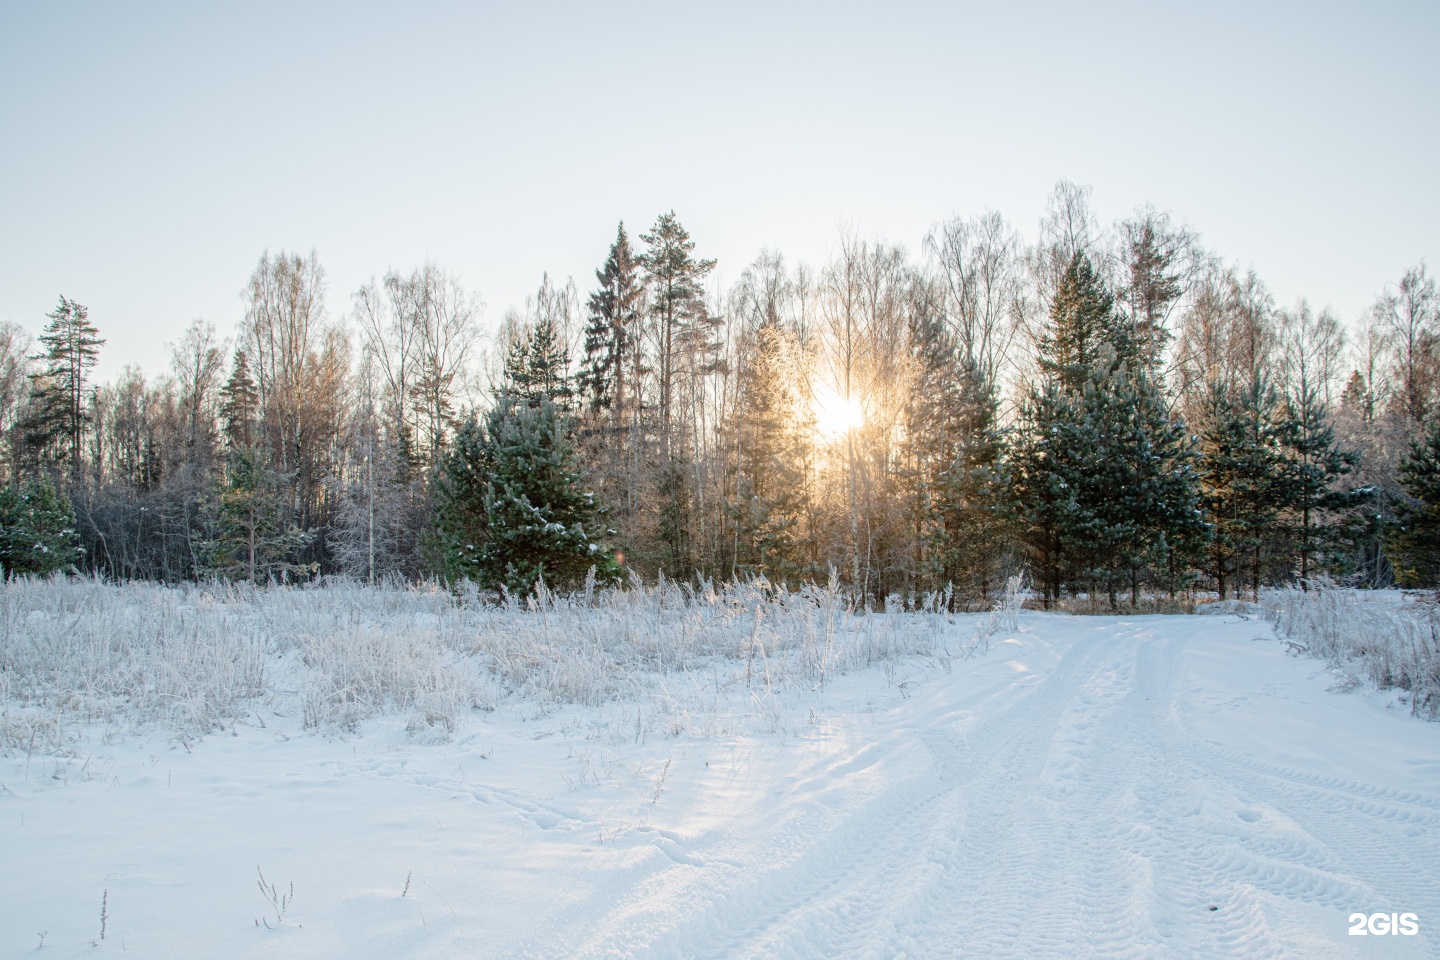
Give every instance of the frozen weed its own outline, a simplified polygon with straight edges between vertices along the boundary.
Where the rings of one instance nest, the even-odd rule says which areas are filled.
[[[246,722],[261,702],[315,730],[347,730],[380,713],[401,712],[412,736],[445,738],[473,711],[494,709],[503,699],[544,713],[568,703],[598,708],[627,704],[663,719],[668,733],[717,728],[711,716],[755,716],[776,724],[785,697],[821,690],[837,675],[876,664],[889,671],[906,658],[944,659],[951,618],[940,595],[918,608],[858,612],[833,573],[826,584],[787,590],[763,580],[643,585],[636,577],[621,588],[588,587],[569,597],[541,588],[523,599],[504,593],[496,604],[468,584],[453,592],[434,585],[385,584],[373,587],[338,579],[315,585],[258,588],[245,584],[108,584],[92,579],[13,579],[0,586],[0,752],[65,756],[87,727],[116,730],[159,725],[188,747],[197,736]]]
[[[1341,674],[1343,687],[1368,685],[1376,689],[1399,689],[1407,692],[1413,715],[1440,720],[1440,638],[1437,634],[1437,605],[1432,601],[1414,599],[1390,592],[1375,593],[1341,587],[1319,578],[1310,582],[1308,590],[1294,587],[1263,592],[1261,596],[1265,617],[1294,650],[1321,659]]]

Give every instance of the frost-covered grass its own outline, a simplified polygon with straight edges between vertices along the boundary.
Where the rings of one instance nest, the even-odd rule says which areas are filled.
[[[877,664],[890,672],[907,659],[928,658],[943,665],[985,648],[998,627],[996,616],[951,617],[934,602],[926,609],[858,614],[836,582],[786,593],[763,583],[641,585],[489,603],[474,591],[454,593],[432,586],[367,586],[341,581],[303,588],[214,584],[171,586],[62,579],[16,579],[0,586],[0,751],[65,752],[81,737],[157,725],[188,739],[232,724],[261,702],[301,717],[308,729],[346,729],[387,710],[408,714],[412,732],[446,737],[470,712],[512,703],[530,706],[643,704],[678,731],[699,715],[726,711],[768,716],[785,693],[818,691],[835,675]],[[1011,618],[1022,599],[1017,587],[1007,599]],[[952,624],[973,621],[968,631]]]
[[[1299,651],[1326,661],[1352,684],[1406,691],[1414,715],[1440,720],[1440,614],[1435,603],[1391,592],[1371,592],[1337,587],[1321,580],[1305,590],[1295,587],[1261,593],[1265,616]]]

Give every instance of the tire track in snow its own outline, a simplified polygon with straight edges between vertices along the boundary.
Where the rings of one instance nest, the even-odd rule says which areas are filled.
[[[1053,671],[999,714],[992,715],[961,736],[953,733],[953,716],[929,716],[900,734],[918,737],[933,755],[932,770],[887,790],[793,862],[718,894],[713,909],[688,920],[633,955],[649,957],[759,957],[896,955],[889,949],[905,937],[902,930],[921,919],[909,905],[925,901],[953,866],[954,853],[973,855],[973,851],[957,848],[959,821],[968,810],[955,799],[981,781],[1016,782],[1016,757],[1037,768],[1052,729],[1104,646],[1075,644]],[[612,952],[593,943],[595,956]]]
[[[1342,917],[1351,910],[1409,910],[1440,918],[1440,891],[1431,880],[1440,855],[1440,804],[1434,796],[1282,767],[1187,735],[1174,695],[1183,647],[1205,637],[1211,623],[1178,630],[1172,620],[1157,634],[1142,619],[1107,622],[1073,641],[1054,670],[967,729],[968,715],[936,697],[904,706],[914,713],[888,737],[892,747],[912,738],[928,750],[930,770],[891,785],[792,860],[757,875],[736,869],[714,879],[714,899],[647,943],[628,942],[622,928],[587,943],[578,956],[695,957],[1148,957],[1297,957],[1314,955],[1296,917]],[[1386,945],[1440,958],[1432,939]]]

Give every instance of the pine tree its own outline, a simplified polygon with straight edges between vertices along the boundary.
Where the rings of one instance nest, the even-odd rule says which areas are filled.
[[[1113,527],[1123,531],[1110,558],[1107,582],[1113,607],[1116,584],[1128,580],[1132,605],[1139,601],[1139,584],[1146,579],[1163,581],[1173,595],[1185,571],[1198,559],[1211,531],[1204,517],[1192,440],[1183,421],[1173,418],[1157,385],[1144,370],[1120,369],[1114,377],[1111,391],[1096,389],[1091,395],[1105,401],[1096,414],[1103,427],[1099,461],[1104,470],[1088,473],[1098,511],[1108,513]]]
[[[89,321],[87,308],[61,295],[59,305],[48,315],[50,322],[39,339],[46,350],[35,359],[43,366],[32,377],[31,407],[24,428],[27,446],[42,458],[48,453],[55,463],[68,466],[72,480],[78,481],[82,465],[82,437],[89,419],[85,388],[87,376],[98,360],[99,349],[106,341],[99,337],[97,328]]]
[[[1184,232],[1170,229],[1167,216],[1147,209],[1136,219],[1122,223],[1124,265],[1126,275],[1122,290],[1125,311],[1134,331],[1138,356],[1146,371],[1152,376],[1158,375],[1166,348],[1172,336],[1165,326],[1165,320],[1170,308],[1185,292],[1181,280],[1182,257],[1190,237]]]
[[[1116,312],[1114,299],[1084,252],[1076,252],[1070,261],[1050,306],[1050,324],[1040,342],[1042,371],[1068,390],[1081,391],[1096,368],[1103,368],[1105,372],[1121,364],[1134,368],[1139,357],[1134,329]]]
[[[998,396],[976,360],[961,357],[942,315],[935,311],[916,309],[912,315],[910,339],[916,373],[908,404],[905,455],[918,554],[915,570],[925,585],[939,591],[951,586],[956,603],[983,602],[1007,562],[1006,489],[1008,485],[1002,463],[1002,433],[998,427]]]
[[[20,487],[11,486],[0,490],[0,569],[6,577],[21,575],[44,576],[55,572],[73,569],[83,555],[75,528],[75,517],[70,502],[58,491],[48,477],[43,476]]]
[[[434,511],[425,544],[432,570],[451,583],[468,578],[485,587],[504,587],[513,592],[529,591],[539,579],[556,588],[574,587],[594,566],[603,581],[617,578],[620,569],[604,546],[603,509],[583,486],[583,476],[556,405],[542,395],[534,405],[515,395],[503,392],[482,423],[472,419],[459,431],[441,463],[433,484]]]
[[[1262,378],[1238,389],[1222,382],[1212,383],[1201,426],[1198,468],[1207,513],[1215,531],[1209,551],[1219,594],[1224,597],[1232,573],[1238,599],[1247,562],[1253,591],[1257,591],[1264,567],[1263,555],[1277,517],[1287,500],[1284,441],[1286,427],[1276,391]]]
[[[1338,490],[1335,485],[1358,465],[1358,455],[1351,451],[1341,449],[1335,439],[1335,432],[1317,391],[1312,389],[1303,392],[1287,405],[1283,442],[1288,461],[1285,488],[1288,498],[1287,505],[1296,518],[1300,581],[1307,589],[1311,571],[1311,557],[1328,537],[1320,521],[1322,516],[1354,508],[1370,496],[1366,489]]]
[[[1412,442],[1408,455],[1400,468],[1400,480],[1410,501],[1399,504],[1395,523],[1387,539],[1388,552],[1400,583],[1407,586],[1432,586],[1440,582],[1440,421],[1430,427],[1422,441]]]
[[[672,211],[660,216],[651,231],[640,236],[648,247],[639,258],[649,296],[650,336],[655,345],[658,458],[654,466],[661,548],[660,565],[673,575],[685,576],[695,567],[692,546],[692,451],[689,432],[676,421],[688,391],[698,390],[700,379],[720,369],[718,330],[723,321],[711,314],[704,300],[703,280],[714,268],[715,260],[695,259],[693,240]]]
[[[733,427],[738,455],[735,471],[734,494],[727,506],[734,538],[734,565],[738,571],[794,584],[813,572],[805,558],[804,499],[807,477],[809,413],[797,387],[800,381],[796,346],[777,321],[767,320],[751,335],[751,360],[739,376],[740,397]]]
[[[1021,414],[1024,437],[1016,455],[1015,500],[1028,544],[1041,569],[1047,599],[1057,597],[1065,579],[1105,589],[1113,607],[1119,588],[1127,586],[1133,603],[1138,602],[1140,583],[1159,576],[1173,587],[1182,562],[1208,534],[1201,514],[1193,456],[1183,424],[1171,417],[1160,391],[1140,361],[1133,324],[1115,312],[1113,299],[1082,253],[1074,255],[1052,302],[1050,328],[1041,345],[1046,383],[1032,390]]]
[[[1004,461],[1004,434],[998,424],[998,398],[994,387],[975,365],[961,363],[956,372],[951,437],[938,480],[936,511],[941,524],[935,532],[937,554],[946,584],[953,584],[959,598],[986,602],[1011,557],[1009,519],[1009,480]]]
[[[660,216],[651,231],[640,236],[648,247],[639,259],[650,294],[649,311],[658,348],[658,401],[663,461],[669,461],[672,452],[676,398],[683,378],[713,370],[718,357],[716,334],[721,321],[710,314],[704,300],[703,279],[714,269],[715,261],[693,258],[694,242],[672,211]]]
[[[318,570],[314,564],[301,562],[303,553],[315,540],[314,531],[302,530],[286,521],[284,478],[268,467],[255,447],[232,450],[224,476],[206,503],[207,538],[199,544],[199,567],[203,574],[229,580],[242,579],[257,583],[311,576]]]
[[[1031,389],[1021,408],[1019,439],[1012,452],[1009,467],[1016,524],[1047,607],[1060,597],[1067,572],[1065,549],[1082,510],[1076,499],[1080,469],[1075,462],[1077,439],[1072,428],[1080,419],[1075,394],[1063,390],[1053,379]]]
[[[542,316],[526,337],[515,342],[505,357],[503,391],[534,407],[544,399],[555,405],[562,414],[568,413],[574,396],[569,373],[570,358],[568,349],[550,317]]]

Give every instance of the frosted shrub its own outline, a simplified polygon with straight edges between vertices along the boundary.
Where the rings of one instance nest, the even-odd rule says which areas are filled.
[[[261,701],[317,730],[346,729],[386,711],[408,714],[411,731],[443,736],[453,731],[467,712],[510,700],[538,706],[644,704],[682,729],[698,711],[775,716],[775,696],[821,689],[836,675],[874,664],[893,666],[905,658],[950,658],[945,639],[955,620],[938,605],[914,611],[857,612],[833,575],[827,583],[789,591],[764,581],[639,584],[560,595],[545,591],[490,603],[475,590],[396,584],[368,587],[340,579],[313,586],[255,588],[245,584],[111,585],[84,579],[16,579],[0,586],[0,750],[58,750],[92,724],[107,728],[155,725],[189,737],[235,723]],[[1013,590],[1001,606],[1019,608]]]
[[[1437,611],[1434,602],[1423,602],[1388,593],[1378,594],[1337,587],[1332,583],[1317,579],[1307,591],[1291,587],[1261,594],[1266,619],[1300,651],[1323,660],[1356,684],[1368,684],[1378,689],[1396,688],[1407,691],[1413,715],[1440,720],[1440,642],[1437,638]]]

